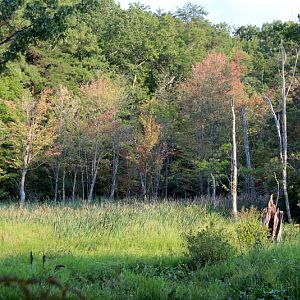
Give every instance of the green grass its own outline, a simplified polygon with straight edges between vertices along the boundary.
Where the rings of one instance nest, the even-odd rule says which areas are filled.
[[[50,289],[53,295],[59,291],[45,282],[50,275],[56,278],[65,286],[81,290],[88,299],[270,299],[300,299],[300,238],[299,229],[287,226],[285,232],[285,240],[280,244],[270,244],[254,247],[242,245],[237,235],[239,223],[234,223],[226,213],[211,211],[199,205],[169,202],[152,204],[132,203],[111,203],[88,205],[83,203],[59,205],[29,205],[23,208],[12,205],[0,205],[0,276],[13,274],[21,278],[36,278],[41,282],[33,287],[32,292],[36,299],[42,290]],[[224,229],[225,234],[235,250],[235,255],[221,263],[205,266],[197,269],[189,267],[189,261],[186,255],[185,234],[198,231],[207,226],[217,226]],[[21,289],[0,285],[0,299],[22,299]],[[30,251],[33,251],[33,264],[30,266]],[[43,254],[47,255],[44,267],[42,263]],[[65,268],[54,269],[58,265],[64,265]],[[70,300],[77,297],[69,294]]]

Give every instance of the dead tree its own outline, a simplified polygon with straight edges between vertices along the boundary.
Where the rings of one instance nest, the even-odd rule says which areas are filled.
[[[287,99],[292,87],[294,82],[298,59],[299,52],[297,52],[295,63],[293,68],[290,82],[287,87],[286,80],[286,72],[285,67],[287,58],[285,50],[282,44],[280,47],[281,61],[281,67],[280,71],[281,81],[282,119],[282,126],[280,126],[279,116],[277,116],[273,107],[271,99],[265,95],[263,96],[269,105],[271,111],[274,119],[277,132],[279,140],[280,152],[280,156],[282,167],[282,182],[286,209],[288,217],[288,221],[291,222],[292,220],[289,203],[288,193],[287,176],[288,151],[287,128],[287,114],[286,110],[287,106]]]
[[[264,209],[263,213],[262,222],[264,226],[268,227],[269,230],[271,234],[271,240],[272,242],[277,241],[275,242],[280,242],[282,238],[283,218],[284,214],[283,211],[280,211],[276,204],[273,201],[273,196],[272,194],[268,203],[268,207]]]
[[[236,131],[236,121],[235,108],[234,97],[231,102],[232,118],[232,174],[231,189],[232,205],[233,209],[232,212],[234,217],[236,218],[237,216],[237,182],[238,178],[237,161],[237,152]]]

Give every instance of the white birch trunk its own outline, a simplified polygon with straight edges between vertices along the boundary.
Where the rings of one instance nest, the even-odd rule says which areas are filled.
[[[25,203],[26,198],[25,187],[26,176],[28,171],[28,167],[31,159],[30,158],[31,147],[32,139],[32,131],[30,128],[29,135],[29,136],[27,140],[27,143],[24,150],[23,157],[23,166],[21,174],[20,188],[19,193],[20,197],[19,202],[20,200],[20,204],[22,207]]]
[[[237,173],[237,154],[236,133],[236,126],[235,105],[234,100],[233,98],[231,102],[232,118],[232,175],[231,190],[233,215],[236,219],[238,213],[237,206],[237,180],[238,182]]]
[[[287,96],[286,88],[285,73],[285,69],[286,55],[285,50],[283,46],[282,45],[280,50],[282,55],[281,73],[282,77],[282,145],[283,157],[282,161],[283,189],[285,201],[285,204],[287,212],[288,217],[288,221],[291,222],[292,220],[289,203],[288,191],[287,178],[287,169],[288,151],[287,146],[288,148],[287,141],[287,116],[286,112]]]
[[[25,203],[26,194],[25,193],[25,183],[27,171],[27,168],[23,168],[21,175],[20,188],[20,204],[22,207]]]

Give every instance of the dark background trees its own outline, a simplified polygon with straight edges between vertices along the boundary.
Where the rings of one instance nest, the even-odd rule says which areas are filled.
[[[238,193],[255,197],[276,191],[275,172],[280,179],[280,162],[278,158],[278,143],[272,117],[261,95],[266,93],[273,99],[276,112],[281,113],[280,98],[280,78],[278,74],[278,51],[282,43],[287,53],[286,69],[289,79],[299,42],[300,23],[275,21],[259,28],[255,26],[241,26],[233,34],[225,24],[212,24],[206,18],[206,11],[200,6],[189,4],[173,12],[153,12],[143,5],[134,4],[126,11],[112,0],[66,1],[2,1],[0,3],[0,61],[2,65],[0,79],[0,163],[1,199],[17,198],[22,166],[22,149],[16,141],[16,127],[23,122],[21,105],[25,95],[30,95],[38,104],[45,90],[49,92],[48,107],[42,124],[46,129],[50,123],[56,135],[41,147],[39,156],[29,168],[25,188],[29,199],[54,199],[58,200],[94,197],[109,197],[113,198],[130,196],[163,197],[191,197],[205,195],[225,195],[230,192],[231,174],[231,116],[229,87],[234,81],[243,87],[244,99],[236,102],[237,148],[239,175]],[[296,211],[296,204],[300,196],[299,169],[299,68],[297,68],[293,87],[287,102],[288,130],[288,180],[292,211]],[[233,71],[225,61],[234,63],[241,70],[238,82]],[[245,153],[245,131],[248,139],[248,151],[251,155],[251,169]],[[239,111],[243,108],[247,113],[246,123]],[[107,82],[95,91],[95,82]],[[102,107],[108,98],[111,105]],[[98,97],[92,96],[94,90]]]

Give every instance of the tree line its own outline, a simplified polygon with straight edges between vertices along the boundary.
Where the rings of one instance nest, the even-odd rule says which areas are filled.
[[[118,198],[129,197],[156,198],[208,196],[247,194],[251,198],[279,191],[278,196],[285,201],[287,212],[296,210],[300,193],[299,136],[299,72],[297,54],[300,41],[300,23],[275,21],[259,28],[251,25],[233,29],[224,23],[214,25],[206,19],[207,13],[203,7],[190,3],[174,12],[152,11],[140,4],[132,4],[126,11],[112,0],[64,1],[47,0],[11,1],[0,0],[0,61],[1,65],[0,86],[0,199],[19,198],[22,203],[27,199],[51,199],[55,201],[82,199],[90,201],[97,197]]]

